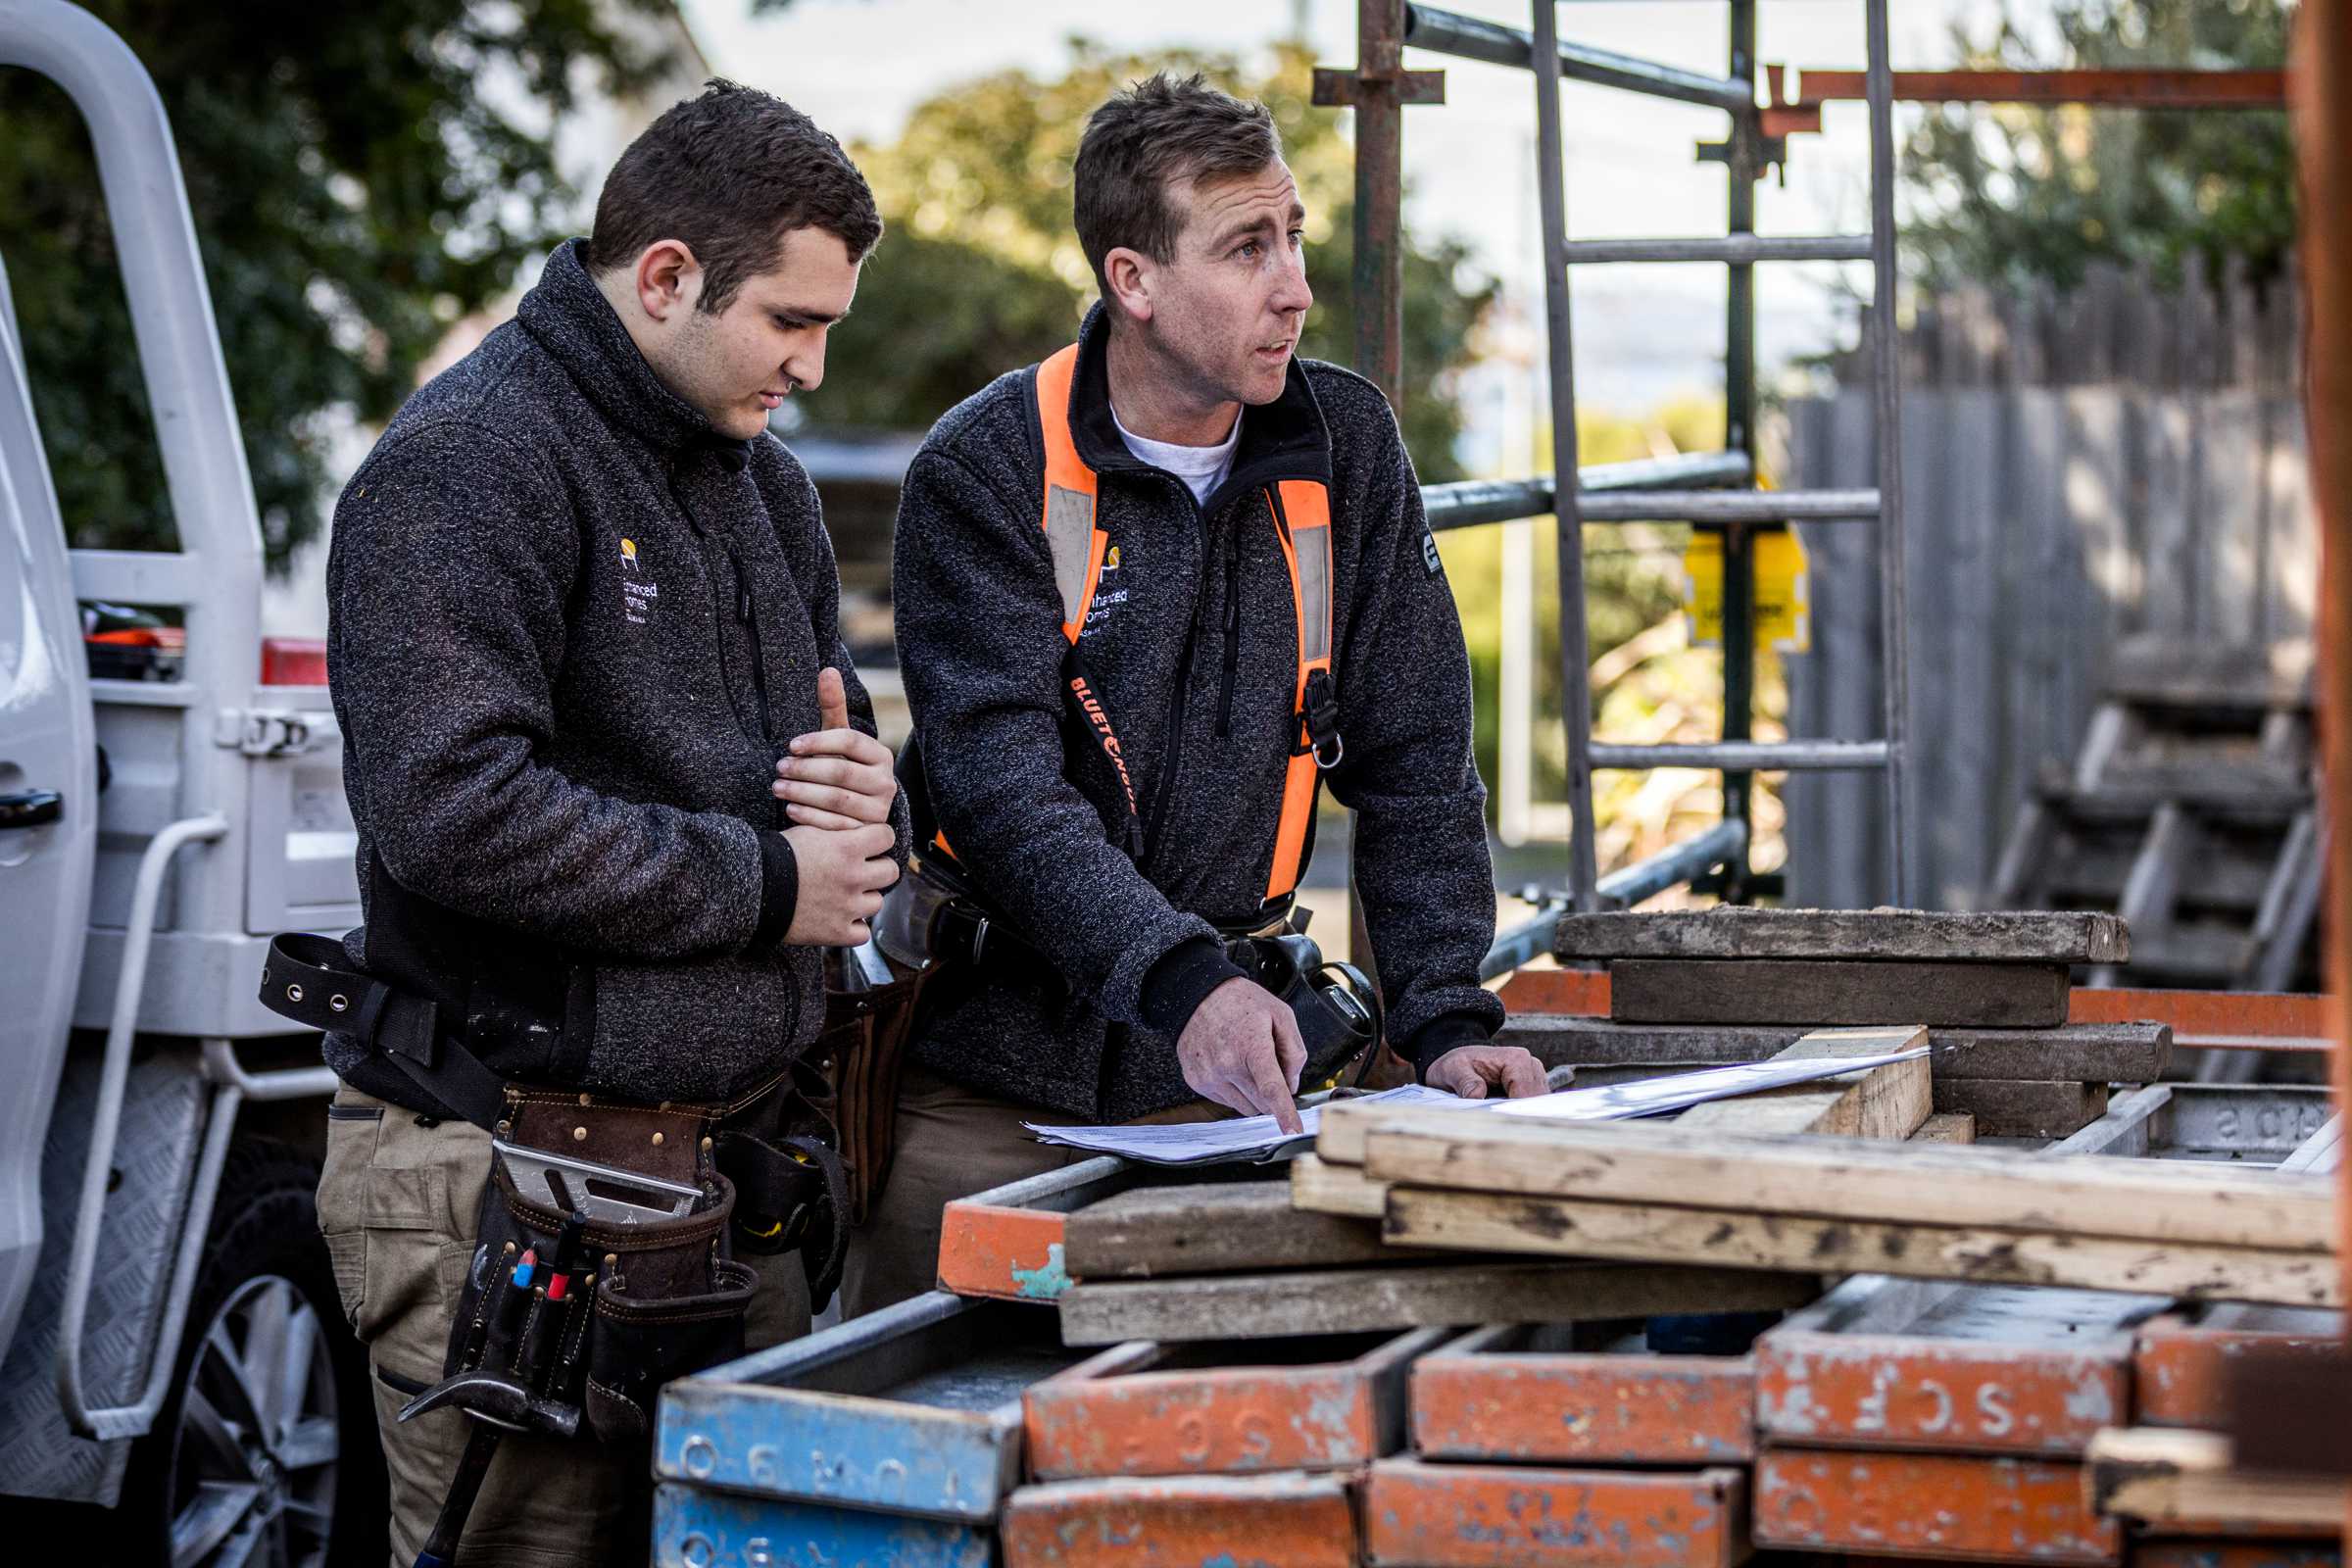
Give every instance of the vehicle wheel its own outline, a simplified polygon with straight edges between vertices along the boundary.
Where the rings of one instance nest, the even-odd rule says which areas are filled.
[[[345,1323],[316,1214],[317,1166],[285,1145],[254,1138],[231,1147],[169,1396],[151,1433],[135,1446],[115,1519],[126,1539],[124,1561],[197,1568],[378,1568],[387,1558],[386,1487],[365,1354]]]

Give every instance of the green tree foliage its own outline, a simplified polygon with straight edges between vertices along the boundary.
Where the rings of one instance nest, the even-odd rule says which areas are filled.
[[[854,314],[833,333],[826,385],[808,400],[811,417],[825,421],[919,428],[1006,369],[1040,359],[1069,341],[1095,284],[1071,227],[1070,167],[1087,114],[1121,85],[1156,71],[1200,72],[1225,89],[1263,100],[1273,112],[1308,212],[1309,281],[1316,295],[1302,352],[1343,363],[1351,361],[1352,154],[1339,113],[1309,104],[1312,58],[1300,46],[1279,46],[1270,70],[1253,72],[1232,55],[1189,51],[1123,57],[1073,39],[1071,66],[1055,79],[1008,70],[956,86],[919,105],[895,145],[855,147],[891,228],[866,270]],[[1448,375],[1470,358],[1469,334],[1493,296],[1492,281],[1472,275],[1465,247],[1449,241],[1415,241],[1405,259],[1404,430],[1424,479],[1454,478],[1459,413],[1448,395]]]
[[[2293,158],[2284,116],[2279,112],[2114,110],[1950,105],[1930,114],[1909,138],[1903,167],[1923,215],[1905,232],[1932,284],[1970,279],[2003,287],[2038,280],[2071,289],[2094,261],[2148,268],[2169,287],[2193,257],[2215,277],[2226,260],[2240,257],[2258,281],[2278,272],[2295,235]],[[2278,68],[2284,59],[2290,13],[2283,0],[2059,0],[2054,54],[2011,16],[1983,37],[1955,29],[1963,64],[1977,68]]]
[[[593,86],[626,91],[663,64],[630,43],[602,0],[537,0],[520,7],[449,0],[381,0],[360,7],[258,0],[227,6],[184,0],[81,0],[126,39],[155,78],[176,139],[272,563],[318,530],[329,478],[326,450],[335,414],[380,421],[415,385],[418,367],[455,321],[509,290],[522,265],[563,232],[574,199],[555,170],[546,127]],[[96,548],[170,548],[175,538],[93,156],[80,120],[62,92],[24,72],[0,73],[0,234],[45,443],[74,543]],[[621,0],[651,15],[656,0]]]

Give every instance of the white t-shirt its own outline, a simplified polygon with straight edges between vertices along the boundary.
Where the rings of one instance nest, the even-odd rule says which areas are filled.
[[[1238,444],[1241,420],[1238,411],[1232,429],[1220,444],[1212,446],[1190,446],[1157,441],[1137,435],[1118,420],[1114,408],[1113,418],[1123,442],[1138,460],[1163,469],[1183,480],[1199,502],[1204,502],[1229,475]]]

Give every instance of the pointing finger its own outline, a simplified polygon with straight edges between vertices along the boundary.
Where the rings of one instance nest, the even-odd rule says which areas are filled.
[[[1506,1069],[1507,1093],[1512,1099],[1546,1094],[1547,1084],[1543,1066],[1530,1054],[1523,1054],[1509,1059]]]
[[[1283,1075],[1270,1050],[1251,1053],[1250,1064],[1252,1086],[1258,1099],[1274,1116],[1283,1133],[1296,1136],[1303,1129],[1292,1093],[1283,1083]]]

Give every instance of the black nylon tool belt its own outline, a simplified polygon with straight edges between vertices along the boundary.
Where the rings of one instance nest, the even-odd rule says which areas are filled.
[[[399,1068],[438,1102],[484,1130],[495,1128],[506,1107],[506,1083],[446,1032],[437,1006],[431,1000],[395,989],[355,969],[340,942],[323,936],[295,933],[273,937],[262,973],[260,1000],[265,1006],[309,1028],[354,1035]]]
[[[434,1101],[499,1138],[510,1138],[524,1107],[550,1098],[579,1106],[580,1141],[610,1142],[602,1124],[641,1114],[641,1108],[555,1088],[509,1083],[485,1065],[451,1030],[433,1002],[385,984],[352,966],[340,941],[299,932],[273,938],[263,972],[260,1001],[274,1011],[310,1028],[353,1034],[396,1066]],[[731,1185],[734,1243],[764,1255],[800,1250],[814,1310],[822,1310],[839,1282],[846,1251],[846,1181],[830,1128],[814,1103],[825,1097],[798,1063],[790,1071],[724,1105],[662,1106],[696,1123],[672,1131],[692,1148],[708,1140],[711,1164]]]

